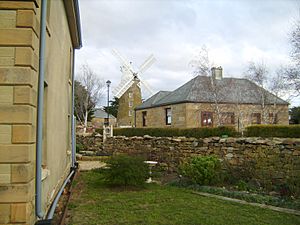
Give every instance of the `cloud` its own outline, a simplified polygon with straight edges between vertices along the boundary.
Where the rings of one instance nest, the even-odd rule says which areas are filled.
[[[280,65],[289,61],[289,51],[288,34],[291,30],[293,23],[297,18],[300,4],[295,1],[278,0],[274,1],[268,0],[264,1],[252,0],[239,1],[235,0],[203,0],[199,1],[195,0],[184,1],[168,0],[121,0],[80,0],[80,8],[82,24],[83,48],[76,53],[76,71],[79,71],[80,64],[87,63],[105,80],[110,79],[112,83],[112,88],[117,86],[121,78],[120,63],[111,53],[111,49],[117,48],[137,69],[149,55],[153,53],[157,60],[142,76],[151,86],[155,91],[164,90],[173,90],[192,78],[191,68],[189,64],[193,57],[203,44],[208,46],[210,56],[215,64],[223,67],[225,76],[241,76],[249,60],[264,60],[267,65],[271,67],[273,72]]]

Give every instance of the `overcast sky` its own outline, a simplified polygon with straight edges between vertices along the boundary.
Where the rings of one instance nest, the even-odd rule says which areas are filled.
[[[192,69],[189,64],[203,45],[207,46],[210,58],[215,65],[223,67],[224,77],[242,77],[248,62],[253,61],[263,61],[268,66],[271,73],[275,71],[278,66],[288,63],[290,50],[289,35],[295,22],[299,17],[300,2],[295,0],[203,0],[190,1],[168,0],[79,0],[80,6],[83,46],[76,54],[76,72],[78,73],[80,65],[86,63],[104,80],[112,80],[112,89],[119,84],[121,78],[120,63],[111,52],[113,48],[117,49],[122,55],[132,62],[134,67],[138,68],[151,53],[157,61],[140,77],[147,81],[155,91],[164,90],[173,90],[185,83],[193,77]],[[145,91],[144,98],[149,95]],[[292,104],[299,103],[299,99]]]

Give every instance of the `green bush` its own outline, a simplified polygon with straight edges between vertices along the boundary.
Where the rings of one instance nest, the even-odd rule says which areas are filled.
[[[180,170],[183,176],[189,179],[193,182],[200,185],[206,185],[210,184],[215,183],[218,181],[219,177],[219,173],[221,169],[221,164],[218,158],[214,156],[197,156],[199,157],[194,157],[192,158],[187,162],[183,164],[180,168]]]
[[[129,137],[136,136],[140,136],[149,135],[155,137],[174,137],[183,136],[188,137],[203,138],[207,137],[218,136],[220,137],[225,135],[230,136],[234,136],[238,135],[234,127],[226,127],[222,126],[224,127],[208,128],[185,128],[187,129],[179,128],[115,128],[113,132],[115,136],[125,136]],[[97,132],[102,134],[102,129],[96,129],[96,133]]]
[[[84,150],[84,148],[83,144],[79,143],[77,143],[76,146],[76,152],[80,152]]]
[[[104,178],[107,182],[108,184],[118,186],[142,186],[145,182],[146,180],[149,176],[149,168],[142,158],[120,155],[118,156],[114,156],[110,158],[107,162],[109,168],[105,170],[104,174]]]
[[[252,137],[280,137],[299,138],[300,136],[300,125],[253,125],[254,126],[249,126],[247,127],[245,132],[245,136]]]

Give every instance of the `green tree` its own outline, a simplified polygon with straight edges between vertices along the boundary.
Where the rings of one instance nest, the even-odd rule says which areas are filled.
[[[289,110],[290,118],[290,122],[293,124],[300,124],[300,106],[296,107],[294,107]]]
[[[119,98],[115,97],[114,98],[111,102],[110,100],[110,105],[111,106],[107,107],[108,106],[104,107],[104,111],[114,116],[115,117],[117,117],[119,104]]]

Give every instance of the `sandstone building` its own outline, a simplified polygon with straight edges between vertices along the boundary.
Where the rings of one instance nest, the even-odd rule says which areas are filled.
[[[107,113],[103,110],[99,108],[95,110],[93,117],[91,121],[93,126],[97,128],[103,128],[104,125],[107,121]],[[109,124],[115,126],[117,121],[117,120],[113,115],[109,114]]]
[[[160,91],[151,97],[136,108],[135,121],[136,127],[170,127],[185,128],[225,126],[235,126],[237,130],[241,131],[247,126],[253,124],[288,124],[288,103],[250,81],[246,79],[230,78],[222,78],[222,67],[219,68],[212,68],[212,76],[198,76],[194,78],[174,91]]]
[[[0,224],[33,224],[37,221],[45,219],[48,211],[52,203],[74,164],[72,150],[72,138],[71,140],[73,113],[72,104],[74,49],[80,49],[81,43],[79,13],[77,0],[11,0],[9,1],[0,1]],[[37,152],[41,153],[41,165],[37,167]],[[42,116],[42,122],[37,122],[38,111]],[[36,138],[38,131],[42,131],[40,138]],[[43,99],[43,104],[38,104],[38,99]],[[41,152],[35,149],[41,144]],[[38,171],[42,172],[40,179],[38,177]],[[42,193],[37,193],[40,186]],[[41,210],[37,211],[40,204]],[[42,7],[45,6],[42,14]]]
[[[130,127],[134,126],[134,118],[135,120],[134,113],[134,109],[139,105],[142,103],[141,93],[141,89],[138,85],[139,80],[135,80],[135,81],[125,93],[120,97],[117,117],[117,126],[122,127]]]

